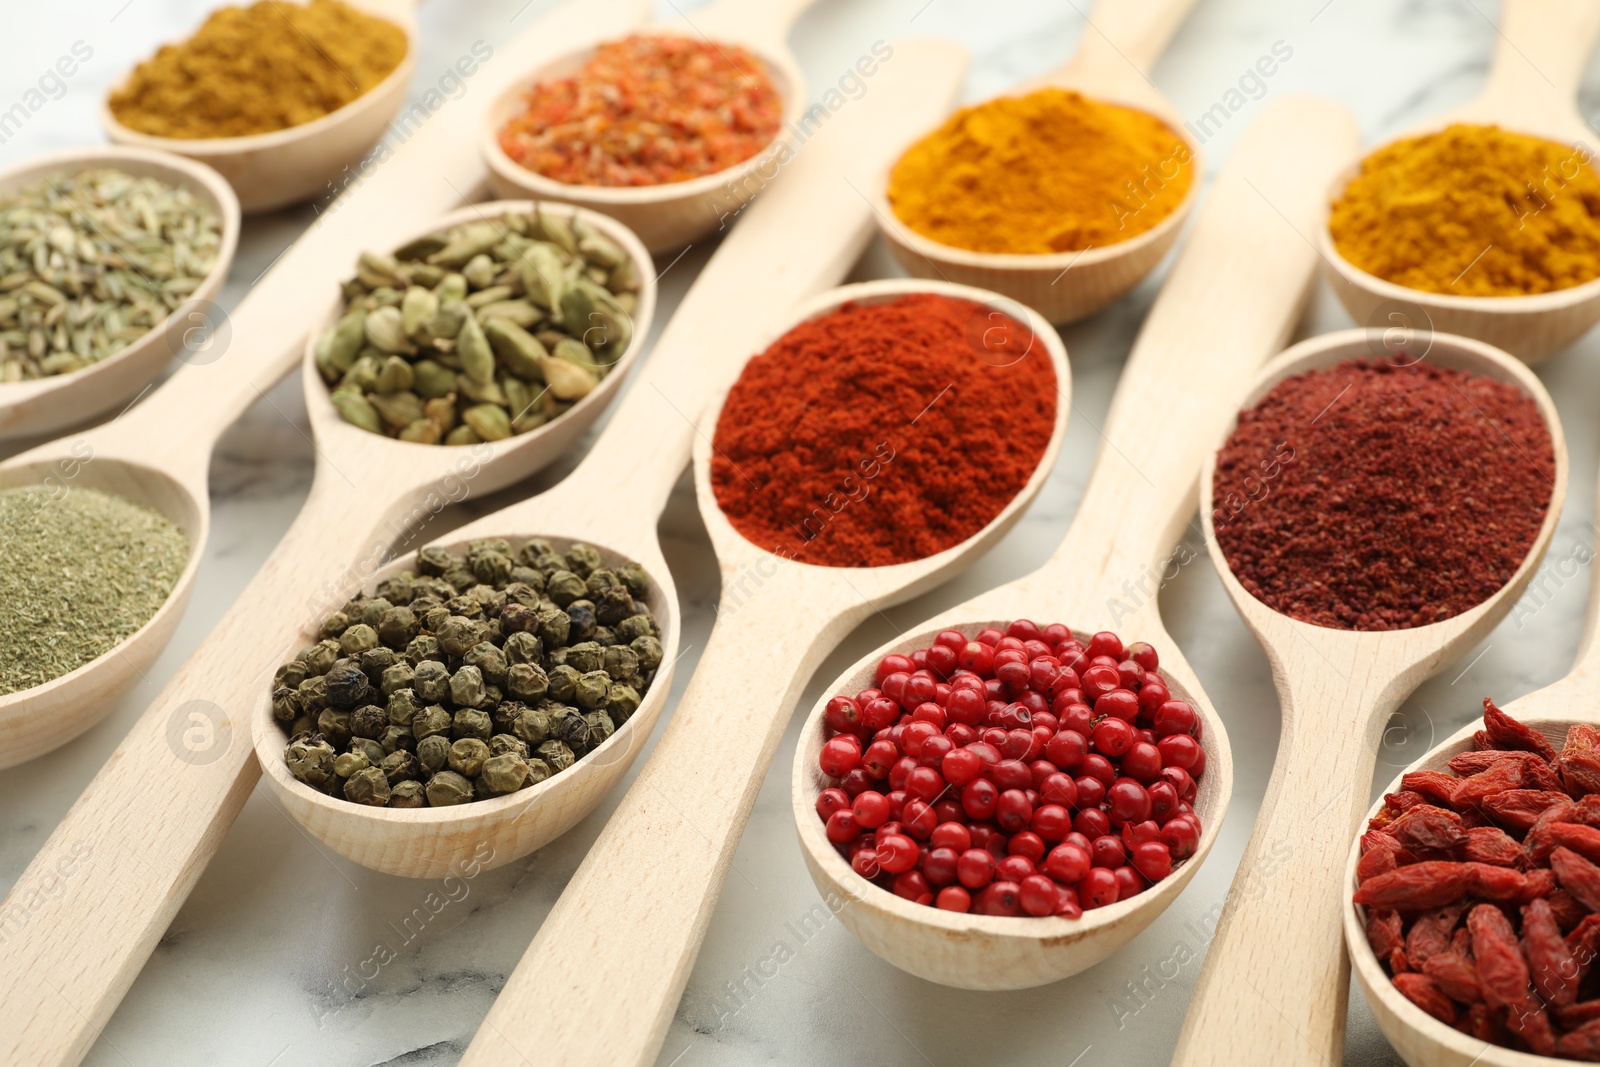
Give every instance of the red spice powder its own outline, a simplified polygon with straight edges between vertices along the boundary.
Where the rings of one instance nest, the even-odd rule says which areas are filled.
[[[1481,603],[1505,584],[1530,552],[1550,504],[1555,470],[1553,441],[1534,401],[1513,386],[1484,377],[1422,363],[1400,366],[1380,361],[1351,361],[1286,379],[1240,417],[1236,430],[1219,453],[1213,485],[1213,518],[1218,541],[1233,572],[1252,595],[1276,610],[1302,621],[1340,629],[1381,630],[1410,628],[1448,619]]]
[[[498,134],[501,147],[513,162],[568,185],[641,186],[677,182],[715,173],[754,157],[778,136],[783,102],[761,59],[736,45],[662,35],[637,35],[600,46],[576,76],[539,83],[529,92],[526,110],[510,119]]]
[[[741,535],[770,552],[823,566],[883,566],[926,558],[966,540],[990,522],[1030,479],[1048,444],[1056,415],[1057,382],[1047,349],[1024,325],[969,301],[931,294],[913,294],[875,305],[849,304],[794,328],[747,364],[722,410],[715,433],[711,475],[718,505]]]

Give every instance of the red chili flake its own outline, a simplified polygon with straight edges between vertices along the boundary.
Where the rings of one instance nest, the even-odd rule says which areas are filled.
[[[1555,759],[1555,751],[1543,735],[1501,711],[1488,697],[1484,701],[1484,713],[1485,731],[1490,739],[1497,747],[1533,751],[1548,760]]]
[[[744,48],[727,43],[653,34],[632,36],[600,46],[575,76],[537,83],[528,94],[525,109],[508,120],[498,134],[500,146],[519,165],[560,182],[577,185],[644,186],[678,182],[722,171],[752,158],[774,141],[780,130],[783,101],[762,60]]]
[[[1429,1014],[1448,1024],[1454,1023],[1456,1018],[1455,1008],[1451,1001],[1439,988],[1433,979],[1418,973],[1407,973],[1395,977],[1394,984],[1406,997]]]
[[[1376,877],[1359,886],[1355,895],[1355,902],[1364,905],[1415,911],[1440,907],[1460,899],[1467,891],[1469,872],[1465,864],[1446,861],[1423,861]]]
[[[1249,593],[1279,612],[1315,625],[1354,630],[1404,629],[1448,619],[1476,606],[1504,586],[1532,549],[1550,504],[1556,466],[1551,435],[1534,401],[1511,384],[1423,362],[1352,361],[1286,378],[1239,418],[1236,429],[1218,454],[1213,487],[1215,530],[1229,566]]]
[[[1480,827],[1467,830],[1468,839],[1462,851],[1462,857],[1467,861],[1512,868],[1522,868],[1527,862],[1522,846],[1502,830],[1494,827]]]

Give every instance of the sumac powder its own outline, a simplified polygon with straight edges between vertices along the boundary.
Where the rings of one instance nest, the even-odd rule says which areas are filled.
[[[1025,325],[975,302],[936,294],[911,294],[886,303],[845,305],[797,326],[748,362],[722,409],[715,433],[711,475],[718,506],[742,536],[772,553],[823,566],[884,566],[918,560],[955,546],[985,527],[1027,483],[1048,446],[1056,415],[1057,381],[1048,351]]]
[[[1213,518],[1217,539],[1233,573],[1251,594],[1279,612],[1315,625],[1357,630],[1405,629],[1448,619],[1484,601],[1508,581],[1532,548],[1551,501],[1555,469],[1553,442],[1534,400],[1506,382],[1428,364],[1357,360],[1287,378],[1239,418],[1236,429],[1219,453],[1213,484]]]

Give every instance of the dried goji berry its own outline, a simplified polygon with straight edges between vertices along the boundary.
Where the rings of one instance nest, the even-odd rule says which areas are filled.
[[[1492,1008],[1520,1009],[1530,1000],[1529,971],[1515,935],[1504,913],[1493,904],[1481,904],[1474,907],[1468,915],[1467,924],[1472,935],[1474,956],[1485,1001]]]
[[[1415,968],[1422,969],[1430,957],[1450,951],[1452,935],[1465,908],[1465,903],[1453,905],[1427,912],[1415,920],[1405,938],[1405,949],[1409,963]]]
[[[1467,832],[1461,825],[1461,818],[1455,812],[1429,804],[1419,804],[1410,808],[1386,829],[1404,848],[1419,854],[1450,852],[1465,845],[1468,838]]]
[[[1578,805],[1568,800],[1550,806],[1543,811],[1528,830],[1523,843],[1525,852],[1530,862],[1539,865],[1546,864],[1555,845],[1551,837],[1551,828],[1556,824],[1572,822],[1578,813]]]
[[[1360,856],[1357,868],[1357,878],[1358,884],[1366,881],[1370,878],[1397,869],[1394,851],[1383,849],[1375,849]]]
[[[1419,973],[1407,973],[1395,976],[1394,985],[1411,1001],[1424,1011],[1449,1025],[1457,1019],[1454,1006],[1431,978]]]
[[[1403,944],[1402,923],[1400,915],[1393,910],[1368,908],[1365,928],[1369,944],[1378,958],[1384,960]]]
[[[1578,966],[1561,933],[1547,901],[1538,898],[1522,908],[1524,948],[1534,989],[1547,1004],[1558,1007],[1575,1003],[1578,990]]]
[[[1422,966],[1422,972],[1434,980],[1441,991],[1454,1000],[1466,1005],[1483,999],[1480,987],[1475,963],[1453,951],[1439,954],[1429,958]]]
[[[1559,927],[1570,936],[1586,916],[1587,912],[1583,905],[1564,890],[1558,888],[1546,896]]]
[[[1562,888],[1591,911],[1600,911],[1600,868],[1570,849],[1558,847],[1551,853],[1550,862]]]
[[[1565,1027],[1572,1028],[1581,1027],[1584,1023],[1600,1020],[1600,999],[1596,999],[1577,1003],[1572,1005],[1555,1009],[1554,1013],[1558,1022]]]
[[[1479,827],[1467,831],[1468,839],[1461,855],[1467,861],[1484,863],[1496,866],[1522,868],[1527,863],[1523,847],[1501,829],[1493,827]]]
[[[1478,806],[1493,822],[1511,831],[1522,832],[1530,828],[1545,809],[1560,803],[1570,803],[1570,799],[1565,793],[1543,790],[1513,789],[1497,793],[1480,801]]]
[[[1405,773],[1402,778],[1402,789],[1419,793],[1439,803],[1449,804],[1459,781],[1450,775],[1434,771],[1416,771]]]
[[[1575,794],[1591,794],[1600,793],[1600,729],[1582,724],[1576,724],[1569,728],[1565,744],[1556,761],[1561,777],[1569,791]]]
[[[1484,713],[1485,733],[1497,747],[1533,751],[1547,760],[1553,760],[1556,756],[1554,750],[1544,735],[1507,715],[1488,698],[1484,699]]]
[[[1478,863],[1465,863],[1468,875],[1467,891],[1476,896],[1490,901],[1523,903],[1545,894],[1551,887],[1545,879],[1532,877],[1537,871],[1526,875],[1514,869]]]
[[[1600,916],[1591,913],[1578,922],[1566,935],[1564,940],[1569,953],[1577,964],[1580,984],[1593,963],[1600,948]]]
[[[1373,878],[1358,887],[1354,899],[1357,904],[1414,911],[1439,907],[1460,899],[1466,892],[1469,875],[1466,864],[1444,861],[1423,861]]]
[[[1486,770],[1500,759],[1519,754],[1510,750],[1498,749],[1487,749],[1460,753],[1448,759],[1448,765],[1451,771],[1462,778],[1468,777]]]
[[[1600,829],[1590,826],[1573,823],[1556,823],[1549,827],[1548,839],[1552,848],[1559,846],[1570,849],[1592,862],[1600,861]]]
[[[1563,1057],[1591,1062],[1600,1061],[1600,1019],[1581,1025],[1565,1034],[1556,1043],[1556,1051]]]
[[[1548,1014],[1541,1004],[1530,997],[1520,1008],[1507,1010],[1505,1022],[1507,1029],[1519,1036],[1535,1054],[1545,1056],[1553,1055],[1556,1049],[1556,1039]]]
[[[1532,754],[1525,754],[1523,758],[1524,764],[1523,768],[1525,787],[1555,791],[1566,791],[1567,787],[1559,773],[1557,767]]]
[[[1525,761],[1522,754],[1515,754],[1497,761],[1481,773],[1460,780],[1450,799],[1454,807],[1463,809],[1474,806],[1485,797],[1508,790],[1523,788],[1525,784],[1524,765]]]

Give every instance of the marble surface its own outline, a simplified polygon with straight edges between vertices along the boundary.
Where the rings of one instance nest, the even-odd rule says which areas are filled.
[[[1278,710],[1265,659],[1236,618],[1200,545],[1200,558],[1162,592],[1163,615],[1228,725],[1236,763],[1236,796],[1216,850],[1179,901],[1121,954],[1074,979],[1030,992],[978,994],[945,989],[904,976],[866,951],[835,921],[801,941],[790,926],[818,902],[793,836],[787,791],[796,731],[790,730],[768,777],[659,1062],[670,1067],[748,1064],[1160,1064],[1170,1057],[1199,964],[1169,964],[1179,946],[1203,952],[1260,802],[1277,742]],[[371,873],[314,846],[259,789],[85,1061],[93,1066],[230,1064],[258,1067],[453,1064],[614,804],[614,797],[565,837],[524,860],[478,876],[420,931],[399,925],[435,886]],[[1279,40],[1294,50],[1259,95],[1319,91],[1353,108],[1369,141],[1476,92],[1495,38],[1493,5],[1466,0],[1202,0],[1152,77],[1183,115],[1200,116]],[[170,646],[142,685],[90,734],[45,758],[0,774],[0,890],[7,890],[129,726],[265,559],[306,496],[313,462],[298,381],[282,382],[223,438],[212,461],[214,529],[192,603]],[[1484,694],[1504,702],[1558,678],[1571,664],[1590,576],[1569,561],[1593,546],[1600,338],[1591,335],[1538,370],[1559,405],[1572,454],[1572,492],[1536,592],[1485,641],[1416,692],[1387,734],[1373,794],[1411,759],[1476,714]],[[12,29],[0,38],[0,110],[18,100],[78,40],[94,52],[61,93],[0,143],[0,165],[99,139],[93,113],[100,93],[128,64],[197,23],[208,0],[79,0],[7,7]],[[820,0],[793,37],[811,85],[828,86],[874,39],[943,34],[966,43],[974,59],[963,97],[975,101],[1061,62],[1082,30],[1084,4],[1024,0]],[[1073,362],[1075,410],[1058,466],[1031,511],[998,547],[958,579],[861,627],[817,673],[801,706],[857,656],[934,611],[1035,568],[1056,545],[1072,517],[1126,353],[1160,282],[1159,274],[1112,308],[1063,332]],[[686,602],[681,691],[709,631],[718,587],[714,560],[685,478],[661,521],[667,557]],[[425,0],[420,70],[441,69],[475,40],[502,41],[548,0]],[[250,221],[224,304],[236,299],[312,216],[304,209]],[[1400,1064],[1353,989],[1346,1064]],[[555,481],[573,466],[570,456],[531,483],[439,516],[436,533]],[[696,248],[663,279],[668,314],[710,250]],[[1311,334],[1350,325],[1327,291],[1319,292],[1302,330]],[[1205,146],[1214,169],[1260,104],[1252,99]],[[853,275],[860,280],[897,273],[881,246],[874,245]],[[1590,78],[1585,113],[1600,116],[1600,79]],[[396,957],[380,969],[366,963],[382,945]]]

